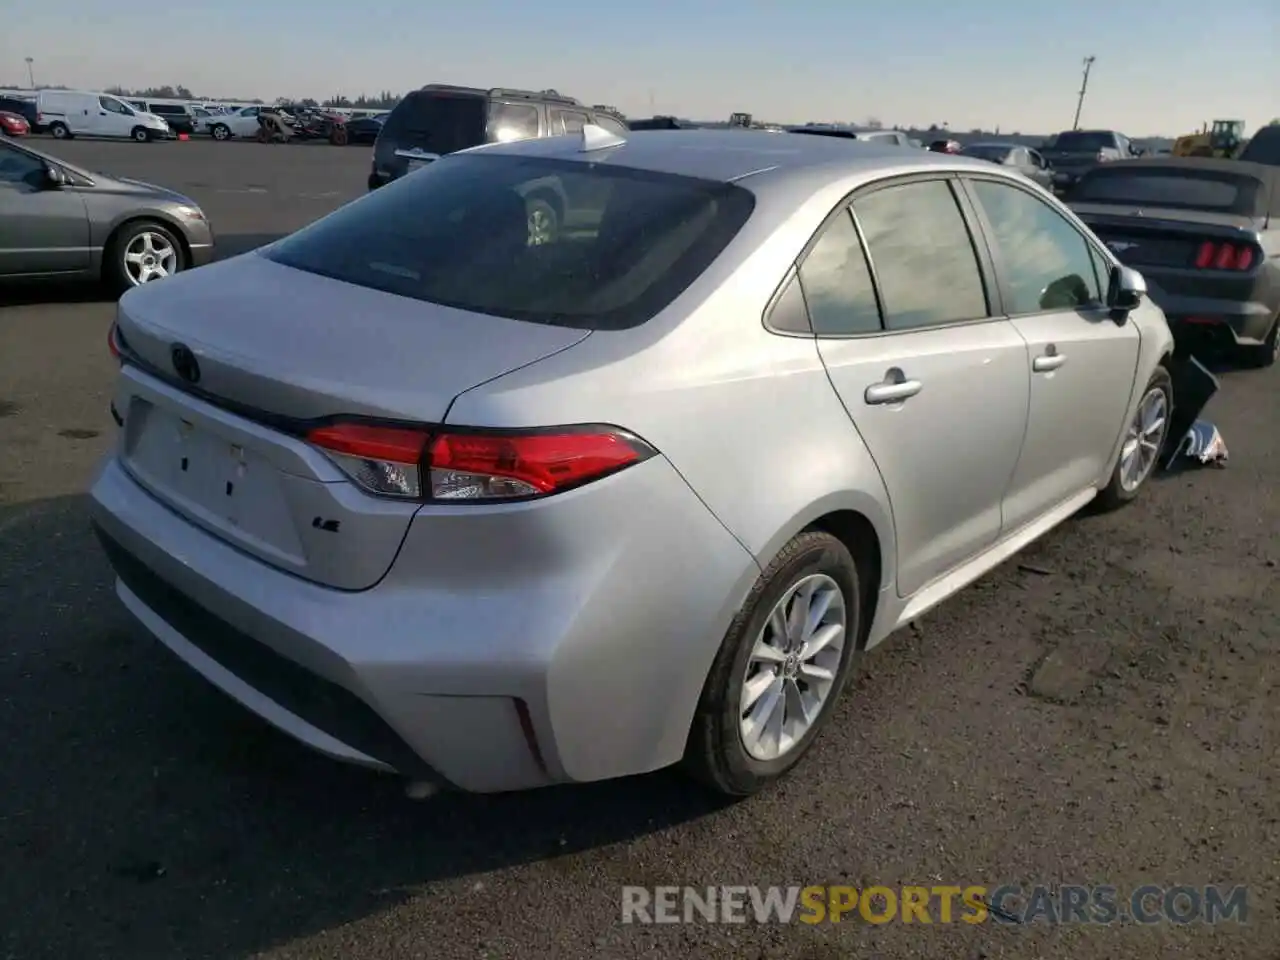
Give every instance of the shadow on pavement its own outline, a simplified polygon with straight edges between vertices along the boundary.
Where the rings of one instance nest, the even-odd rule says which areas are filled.
[[[38,281],[5,282],[0,285],[0,309],[7,307],[20,307],[44,304],[81,304],[113,302],[116,298],[113,292],[102,284],[90,281],[42,280]]]
[[[256,233],[252,234],[229,234],[225,236],[215,234],[216,251],[218,260],[224,260],[250,251],[259,247],[275,241],[287,234],[281,233]]]
[[[239,958],[382,911],[416,895],[426,883],[618,843],[711,813],[719,803],[674,774],[664,773],[617,782],[502,796],[446,795],[418,803],[404,799],[399,780],[349,768],[312,754],[257,720],[201,680],[127,617],[114,597],[109,569],[89,529],[84,495],[0,508],[0,622],[7,623],[5,656],[0,659],[0,736],[8,749],[0,811],[0,847],[9,854],[0,884],[0,900],[10,904],[3,943],[13,957]]]

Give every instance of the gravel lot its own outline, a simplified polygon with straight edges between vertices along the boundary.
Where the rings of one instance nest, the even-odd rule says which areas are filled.
[[[983,958],[1099,960],[1212,957],[1276,960],[1280,943],[1280,625],[1276,590],[1280,557],[1280,371],[1227,373],[1209,411],[1231,447],[1230,467],[1162,477],[1133,508],[1111,516],[1081,516],[873,653],[815,752],[780,789],[735,806],[717,807],[674,775],[505,797],[454,796],[412,804],[394,781],[326,762],[276,734],[199,680],[124,617],[86,520],[84,490],[113,432],[106,405],[114,368],[103,342],[114,307],[95,289],[0,289],[0,735],[5,743],[0,811],[1,957],[133,960],[196,958],[633,958]],[[998,885],[1076,882],[1134,888],[1142,884],[1248,884],[1247,925],[1045,926],[910,924],[626,926],[620,923],[621,886],[694,884]],[[57,148],[68,161],[184,190],[205,206],[225,251],[242,251],[304,224],[363,192],[369,149],[198,142],[142,145],[76,141]]]

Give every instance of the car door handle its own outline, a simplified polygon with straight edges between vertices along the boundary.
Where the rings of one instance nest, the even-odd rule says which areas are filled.
[[[1038,357],[1033,360],[1033,371],[1039,373],[1055,371],[1064,365],[1067,360],[1067,356],[1056,353],[1047,353]]]
[[[888,378],[884,381],[867,387],[863,398],[867,404],[874,405],[887,404],[902,401],[914,396],[920,392],[923,386],[922,382],[915,380]]]

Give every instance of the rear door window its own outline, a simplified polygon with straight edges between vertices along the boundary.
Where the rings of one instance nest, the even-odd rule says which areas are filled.
[[[553,133],[575,134],[580,132],[589,121],[587,114],[575,111],[552,109],[549,112],[551,119],[551,127]]]
[[[621,329],[643,323],[681,294],[716,259],[750,216],[754,203],[752,194],[736,185],[607,165],[522,156],[475,154],[447,157],[358,200],[272,246],[261,255],[285,265],[360,286],[472,312],[583,329]],[[550,207],[559,228],[546,233],[544,218],[535,235],[531,213]]]
[[[864,234],[883,303],[885,327],[889,330],[906,330],[984,318],[989,315],[984,285],[973,242],[950,185],[942,180],[912,182],[879,189],[854,201],[853,210]]]
[[[517,104],[495,101],[490,105],[489,126],[489,137],[496,142],[507,142],[537,138],[539,134],[540,120],[538,107],[531,104]]]
[[[427,91],[415,91],[404,98],[392,112],[385,127],[385,132],[390,141],[406,147],[417,147],[433,153],[447,154],[485,143],[487,118],[486,100],[482,96],[444,94]]]

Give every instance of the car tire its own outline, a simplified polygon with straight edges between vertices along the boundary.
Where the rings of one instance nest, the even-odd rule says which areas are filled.
[[[526,205],[528,224],[528,246],[543,245],[555,242],[558,237],[561,218],[556,205],[549,197],[535,195],[528,198]]]
[[[174,255],[166,274],[175,274],[185,269],[187,264],[186,251],[172,229],[154,220],[138,220],[126,224],[109,240],[104,253],[103,278],[107,285],[118,295],[153,279],[138,280],[132,273],[126,257],[135,252],[144,252],[147,245],[145,238],[150,235],[152,248],[158,250],[166,247]],[[135,244],[141,249],[134,251]]]
[[[1280,314],[1278,314],[1272,325],[1268,334],[1260,345],[1242,348],[1242,365],[1256,369],[1264,369],[1274,366],[1280,359]]]
[[[131,132],[131,137],[136,142],[143,143],[151,141],[151,133],[146,127],[136,126]]]
[[[821,531],[805,531],[789,541],[759,578],[730,626],[708,674],[689,736],[683,763],[686,772],[721,795],[747,797],[783,776],[799,762],[831,715],[844,686],[860,658],[862,586],[858,568],[847,547],[835,537]],[[811,584],[818,584],[829,604],[823,617],[840,616],[844,628],[819,655],[822,662],[803,661],[798,675],[794,653],[779,663],[757,658],[760,647],[778,649],[765,638],[778,639],[776,612],[781,610],[783,617],[797,612],[790,602],[805,602],[804,589]],[[783,702],[806,686],[810,695],[822,691],[808,726],[792,729],[789,744],[772,756],[757,743],[748,747],[747,721],[757,712],[745,694],[750,679],[769,691],[754,702],[761,709],[781,686]],[[812,678],[815,666],[830,676],[815,683]],[[768,738],[776,747],[780,738]]]
[[[71,139],[72,135],[68,127],[63,122],[54,122],[49,127],[49,133],[56,139]]]
[[[1107,486],[1100,491],[1096,500],[1097,507],[1103,511],[1113,510],[1133,501],[1159,466],[1160,458],[1169,439],[1168,431],[1173,411],[1173,395],[1172,380],[1167,369],[1162,366],[1157,368],[1145,388],[1135,411],[1126,427],[1120,453]],[[1141,457],[1136,462],[1130,457]]]
[[[211,128],[211,134],[214,140],[224,141],[230,138],[231,132],[229,128],[226,124],[218,123]]]

